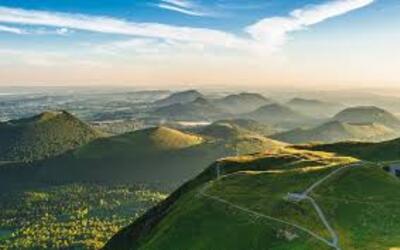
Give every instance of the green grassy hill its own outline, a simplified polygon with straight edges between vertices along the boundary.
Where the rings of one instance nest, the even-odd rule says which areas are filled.
[[[60,154],[72,149],[76,148],[104,135],[93,129],[88,125],[76,118],[72,115],[65,111],[56,111],[54,112],[45,112],[34,117],[0,123],[0,161],[21,161],[28,162],[46,158]]]
[[[281,133],[271,136],[271,138],[290,143],[298,144],[300,143],[319,142],[330,143],[344,141],[367,141],[371,142],[378,141],[382,141],[395,138],[397,134],[394,130],[377,123],[367,124],[355,124],[333,121],[332,121],[311,129],[297,129]]]
[[[220,122],[216,122],[204,127],[199,133],[206,136],[216,138],[223,139],[236,138],[241,136],[254,135],[257,133],[247,130],[241,127],[234,124],[218,121]]]
[[[329,244],[333,238],[331,232],[324,224],[316,209],[309,200],[296,201],[288,199],[288,193],[301,193],[321,179],[325,180],[308,194],[321,209],[338,240],[339,249],[363,249],[378,250],[398,247],[400,240],[400,215],[396,212],[400,202],[400,182],[380,168],[362,163],[356,164],[357,160],[353,158],[340,157],[328,153],[289,149],[281,149],[267,154],[224,159],[211,166],[196,178],[184,185],[163,202],[149,211],[134,223],[121,231],[108,242],[105,249],[261,249],[282,250],[286,249],[309,250],[333,249]],[[217,168],[223,177],[217,178]]]
[[[248,119],[243,119],[237,118],[239,119],[228,119],[216,121],[215,123],[220,123],[229,124],[233,126],[237,126],[252,132],[257,133],[261,135],[268,136],[274,134],[276,134],[278,130],[272,126],[264,123],[258,122],[254,120]]]
[[[309,124],[314,122],[312,118],[298,112],[286,106],[278,104],[270,104],[261,107],[254,111],[241,115],[241,118],[250,119],[265,123],[279,127],[288,128],[294,128],[302,125]]]
[[[255,93],[241,93],[239,94],[229,95],[220,99],[216,100],[213,102],[216,106],[225,111],[229,113],[236,114],[250,112],[262,106],[272,103],[272,101],[259,94]]]
[[[337,153],[338,154],[351,156],[356,157],[360,159],[379,162],[384,161],[400,161],[400,139],[395,139],[393,140],[377,143],[348,142],[335,143],[331,144],[323,144],[309,145],[299,146],[299,148],[303,148]]]
[[[197,135],[189,134],[165,127],[158,127],[141,130],[117,136],[99,139],[63,155],[37,163],[35,179],[42,181],[53,181],[57,182],[74,181],[92,181],[150,183],[179,184],[196,175],[212,162],[221,157],[238,154],[259,152],[283,145],[265,138],[249,137],[241,138],[217,139],[211,138],[205,139]]]
[[[231,123],[227,123],[219,121],[203,128],[199,133],[205,136],[220,140],[227,145],[235,150],[235,155],[256,153],[268,149],[272,149],[282,147],[287,144],[266,137],[262,135]]]
[[[204,140],[199,136],[182,133],[182,132],[164,127],[156,127],[132,132],[121,135],[99,139],[92,142],[78,149],[40,163],[38,167],[38,177],[40,180],[69,181],[95,181],[128,182],[170,182],[178,180],[183,180],[197,173],[206,165],[217,158],[221,153],[221,149],[216,145],[210,144]]]
[[[333,117],[333,120],[338,121],[350,123],[379,123],[390,128],[398,129],[400,126],[400,120],[391,113],[383,109],[373,106],[359,106],[357,107],[348,108],[340,112]]]

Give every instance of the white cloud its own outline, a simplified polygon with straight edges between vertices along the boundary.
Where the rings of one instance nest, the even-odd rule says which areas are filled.
[[[19,28],[12,27],[1,25],[0,26],[0,32],[4,32],[16,34],[25,34],[28,33],[24,30]]]
[[[189,9],[194,7],[194,3],[193,5],[190,1],[186,0],[161,0],[161,2],[168,4],[174,5],[179,7]]]
[[[56,34],[61,35],[67,35],[71,33],[73,33],[73,31],[69,29],[65,28],[59,28],[55,30]]]
[[[205,49],[204,45],[200,43],[186,42],[182,42],[174,40],[167,40],[159,41],[159,39],[147,38],[133,38],[133,39],[117,41],[103,44],[94,47],[98,53],[111,55],[121,57],[144,56],[156,55],[160,57],[162,56],[167,57],[171,55],[172,52],[174,56],[189,55],[193,55],[203,53]]]
[[[0,22],[9,23],[13,23],[29,25],[35,25],[59,27],[96,32],[116,34],[126,35],[167,39],[172,39],[184,41],[194,41],[212,45],[232,46],[244,41],[229,33],[211,29],[168,25],[156,23],[141,23],[129,22],[119,19],[106,17],[75,14],[67,14],[54,12],[36,11],[4,7],[0,7]]]
[[[256,40],[263,43],[272,45],[270,47],[276,47],[285,43],[287,39],[287,35],[291,32],[301,30],[324,21],[331,18],[342,15],[352,11],[372,4],[376,0],[334,0],[318,5],[314,5],[292,11],[289,16],[281,17],[276,17],[266,18],[246,28],[246,31]]]
[[[72,30],[81,30],[104,33],[117,34],[130,36],[133,38],[141,37],[155,39],[150,43],[147,41],[136,46],[145,50],[154,45],[154,43],[159,43],[161,47],[167,44],[169,49],[173,45],[180,46],[184,43],[203,49],[204,47],[230,49],[245,51],[268,52],[284,44],[290,32],[301,30],[330,18],[348,13],[349,12],[366,6],[373,3],[375,0],[336,0],[317,5],[309,6],[292,11],[288,16],[280,17],[268,17],[244,29],[252,36],[249,38],[243,38],[228,32],[213,29],[178,26],[155,23],[144,23],[130,22],[125,20],[100,16],[93,16],[77,14],[70,14],[54,12],[38,11],[4,7],[0,7],[0,23],[8,23],[38,26],[55,27],[58,34],[65,34]],[[164,0],[164,3],[176,6],[179,8],[190,8],[193,4],[187,1],[169,0]],[[6,28],[8,32],[12,32],[10,28]],[[15,33],[20,31],[14,29]]]
[[[206,16],[207,14],[205,13],[192,10],[183,8],[176,6],[168,4],[160,3],[161,4],[157,4],[156,6],[162,9],[164,9],[177,12],[188,15],[195,16]]]
[[[154,5],[159,8],[177,12],[182,14],[194,16],[214,16],[215,14],[210,11],[207,10],[203,7],[191,1],[187,0],[160,0],[158,4]]]

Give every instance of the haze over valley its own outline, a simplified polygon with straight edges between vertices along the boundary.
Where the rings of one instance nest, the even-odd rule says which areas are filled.
[[[390,167],[400,156],[397,152],[400,122],[396,104],[385,110],[386,103],[379,98],[357,104],[355,99],[332,101],[338,92],[332,92],[329,99],[321,100],[305,90],[296,97],[283,98],[273,92],[223,92],[212,90],[98,90],[53,88],[44,90],[37,88],[30,92],[4,95],[1,103],[2,119],[0,126],[0,187],[2,191],[1,246],[5,248],[56,248],[69,247],[119,249],[158,248],[162,245],[169,249],[193,247],[203,241],[211,228],[207,221],[217,215],[219,228],[230,222],[235,234],[241,231],[240,221],[251,219],[256,215],[267,218],[247,225],[248,230],[269,235],[267,241],[257,237],[259,247],[275,244],[282,246],[305,246],[309,249],[322,249],[330,239],[323,224],[308,203],[285,201],[284,189],[295,193],[328,173],[343,168],[329,183],[339,190],[333,194],[327,194],[322,187],[312,196],[335,223],[335,230],[345,247],[360,249],[375,243],[377,249],[395,244],[397,228],[393,223],[391,241],[378,241],[361,228],[357,230],[367,238],[362,242],[348,238],[353,229],[339,223],[348,208],[336,207],[344,199],[354,199],[354,206],[362,196],[361,189],[340,197],[344,185],[361,185],[375,182],[381,189],[395,190],[398,184]],[[186,227],[185,221],[197,224],[198,235],[187,235],[191,230],[179,232],[170,231],[157,241],[143,241],[169,223],[177,224],[182,229]],[[371,191],[374,197],[354,221],[347,222],[356,224],[387,195]],[[199,219],[187,219],[199,213],[191,210],[211,206]],[[185,235],[186,240],[169,242],[169,237]],[[251,240],[241,233],[245,240],[238,248],[249,247]],[[279,193],[257,191],[266,187],[274,189],[280,187]],[[323,199],[321,195],[334,195],[336,203]],[[290,184],[296,176],[302,176],[296,187]],[[347,180],[338,176],[348,172],[354,176]],[[59,201],[65,195],[69,206],[60,205]],[[394,104],[400,101],[396,96],[386,96]],[[231,243],[221,243],[221,249],[231,248]],[[183,215],[176,215],[175,206],[181,207]],[[378,227],[387,222],[383,220],[369,226]],[[225,206],[229,212],[223,216],[218,215]],[[249,181],[259,183],[251,190],[248,185]],[[244,194],[249,197],[246,203],[241,200]],[[390,213],[390,207],[386,207],[381,213]],[[222,236],[227,233],[221,229],[216,233]],[[283,211],[276,210],[275,206],[284,206]],[[359,92],[368,99],[371,94]],[[141,230],[143,223],[151,226]],[[327,240],[322,242],[314,233]],[[141,217],[146,210],[159,203]],[[397,191],[391,191],[393,198]]]
[[[400,4],[396,1],[372,0],[214,0],[78,1],[58,0],[24,1],[0,0],[0,250],[11,250],[266,250],[400,250],[400,46]]]

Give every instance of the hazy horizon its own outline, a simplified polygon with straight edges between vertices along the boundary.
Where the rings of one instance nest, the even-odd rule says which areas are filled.
[[[118,0],[82,1],[60,0],[0,0],[0,249],[79,249],[86,250],[177,249],[260,250],[271,249],[400,250],[400,121],[400,0]]]

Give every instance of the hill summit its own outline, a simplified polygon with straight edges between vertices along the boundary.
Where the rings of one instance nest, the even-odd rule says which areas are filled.
[[[203,142],[203,139],[199,136],[197,136],[181,132],[181,131],[173,129],[167,127],[159,126],[161,127],[156,127],[142,130],[131,134],[130,138],[137,143],[142,145],[146,147],[150,147],[155,148],[166,150],[170,150],[186,148],[192,146],[197,145]]]
[[[71,114],[65,111],[48,111],[32,117],[0,123],[0,161],[23,161],[27,162],[46,158],[57,155],[87,143],[92,140],[102,136],[102,134],[78,119]]]
[[[395,138],[398,134],[392,129],[378,123],[348,123],[337,121],[331,121],[311,129],[296,129],[271,136],[274,138],[285,142],[294,143],[323,142],[328,143],[344,141],[382,141]]]
[[[301,113],[294,110],[287,106],[275,103],[271,104],[265,105],[252,112],[248,113],[242,115],[243,118],[257,120],[255,121],[263,122],[274,125],[285,127],[298,127],[303,124],[311,122],[311,118]]]
[[[174,93],[167,97],[163,99],[156,101],[154,104],[158,106],[166,106],[176,104],[182,103],[180,104],[191,102],[197,99],[198,98],[203,96],[201,93],[196,90],[188,90],[186,91],[178,92]]]
[[[215,101],[215,105],[220,108],[230,113],[236,114],[241,113],[249,112],[254,110],[264,105],[272,103],[272,101],[259,94],[255,93],[248,93],[244,92],[244,93],[229,95],[223,98],[219,99]]]
[[[333,120],[344,122],[353,123],[379,123],[392,128],[400,128],[400,120],[391,113],[383,109],[373,106],[360,106],[348,108],[340,112],[334,116]]]

